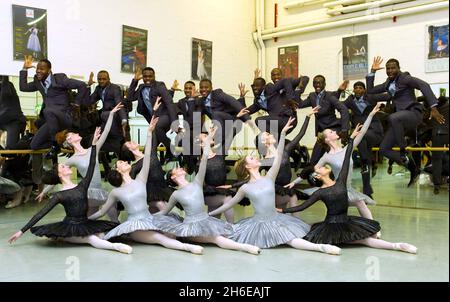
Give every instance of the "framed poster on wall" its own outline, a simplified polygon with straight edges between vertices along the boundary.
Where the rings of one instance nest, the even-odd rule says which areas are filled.
[[[368,72],[368,36],[366,33],[365,35],[361,35],[343,38],[342,42],[343,48],[343,74],[344,80],[355,80],[365,78]]]
[[[449,47],[448,43],[449,33],[449,24],[433,25],[428,25],[426,29],[426,46],[427,44],[425,63],[425,72],[440,72],[449,70]]]
[[[282,72],[285,78],[291,77],[293,78],[297,78],[299,73],[299,46],[290,46],[288,47],[280,47],[278,50],[278,65]]]
[[[24,60],[24,55],[32,55],[35,60],[47,58],[48,51],[47,46],[47,11],[44,9],[22,6],[12,5],[13,21],[13,60]]]
[[[193,80],[212,79],[212,52],[213,42],[205,40],[194,38],[192,40],[192,51],[191,72],[191,76]]]
[[[122,34],[122,50],[121,67],[121,71],[127,73],[134,73],[137,67],[141,67],[141,70],[146,67],[147,63],[147,53],[148,35],[148,31],[144,29],[135,28],[130,26],[123,25]]]

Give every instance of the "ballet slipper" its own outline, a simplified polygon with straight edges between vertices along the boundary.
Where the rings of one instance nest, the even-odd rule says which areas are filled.
[[[416,254],[418,249],[413,245],[406,243],[394,243],[394,249],[397,250],[413,254]]]
[[[132,252],[132,247],[129,246],[125,244],[119,243],[113,243],[114,249],[122,253],[127,254],[131,254]]]
[[[341,249],[338,247],[333,245],[325,244],[320,244],[319,247],[321,252],[332,255],[340,255],[341,253]]]
[[[189,244],[185,244],[185,250],[194,254],[199,255],[203,254],[204,248],[200,246],[196,245]]]
[[[380,239],[381,237],[381,231],[380,231],[376,233],[376,239]]]
[[[242,251],[244,251],[251,254],[255,255],[259,255],[261,253],[261,249],[259,247],[248,244],[243,244]]]

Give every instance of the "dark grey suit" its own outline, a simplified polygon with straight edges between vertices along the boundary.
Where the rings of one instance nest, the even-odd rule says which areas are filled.
[[[40,114],[39,129],[31,142],[31,149],[36,150],[49,147],[55,143],[55,135],[60,131],[72,127],[72,118],[69,91],[77,88],[78,92],[75,102],[80,106],[83,102],[83,98],[87,93],[87,84],[78,80],[70,79],[64,74],[52,74],[52,80],[51,85],[46,93],[43,84],[35,76],[33,82],[27,83],[28,70],[20,70],[20,90],[24,92],[34,92],[38,91],[42,94],[43,100],[43,105]]]
[[[403,151],[407,145],[405,138],[405,132],[416,131],[417,126],[421,123],[423,114],[423,107],[416,99],[415,88],[421,91],[430,107],[437,105],[437,100],[433,93],[429,84],[417,78],[413,77],[407,72],[401,72],[395,80],[395,94],[391,95],[394,106],[395,104],[396,112],[389,115],[388,120],[390,126],[385,134],[384,138],[380,145],[380,153],[384,156],[402,165],[401,152],[391,150],[397,144]],[[367,93],[372,94],[376,94],[389,92],[389,87],[392,82],[388,79],[382,84],[374,86],[374,75],[369,74],[366,78],[367,86]]]
[[[25,130],[26,120],[24,115],[21,109],[20,101],[14,86],[11,82],[9,82],[8,76],[3,76],[2,79],[0,89],[0,129],[7,131],[6,149],[15,149],[21,133]]]

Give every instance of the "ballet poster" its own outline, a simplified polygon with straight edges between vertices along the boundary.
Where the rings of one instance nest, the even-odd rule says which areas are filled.
[[[43,9],[14,5],[12,6],[13,12],[13,53],[14,60],[23,60],[25,55],[32,55],[35,60],[39,60],[47,57],[47,11]]]
[[[344,80],[353,80],[364,79],[368,72],[368,34],[343,38],[343,74]]]
[[[449,71],[449,48],[448,44],[449,32],[449,25],[447,24],[445,25],[431,25],[427,26],[427,49],[426,68],[426,72],[434,72]]]
[[[194,38],[192,40],[192,63],[191,76],[193,80],[212,79],[212,50],[213,42]]]
[[[141,29],[123,25],[122,38],[122,52],[121,67],[121,71],[127,73],[134,73],[137,67],[141,67],[141,70],[146,67],[147,63],[147,51],[148,35],[148,31],[144,29]]]
[[[282,47],[278,49],[278,66],[282,71],[284,77],[289,78],[289,77],[296,78],[298,77],[299,67],[299,46],[291,46],[289,47]]]

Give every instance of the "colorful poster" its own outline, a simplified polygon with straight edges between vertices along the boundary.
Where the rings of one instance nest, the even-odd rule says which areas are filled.
[[[288,47],[282,47],[278,49],[278,66],[282,71],[283,77],[288,78],[297,78],[299,75],[299,46],[290,46]]]
[[[212,52],[213,42],[194,38],[192,40],[192,53],[191,76],[193,80],[212,79]]]
[[[32,55],[35,60],[39,60],[47,57],[48,50],[47,47],[47,11],[44,9],[14,5],[12,6],[13,16],[13,56],[14,60],[24,60],[25,55]]]
[[[134,73],[139,66],[142,69],[146,67],[147,63],[147,51],[148,35],[148,31],[144,29],[141,29],[123,25],[122,36],[122,52],[121,67],[121,71],[127,73]]]
[[[368,34],[343,38],[343,72],[344,80],[351,80],[364,79],[368,72]]]
[[[449,33],[449,24],[444,25],[431,25],[427,26],[427,43],[426,72],[440,72],[449,70],[449,47],[448,43]]]

